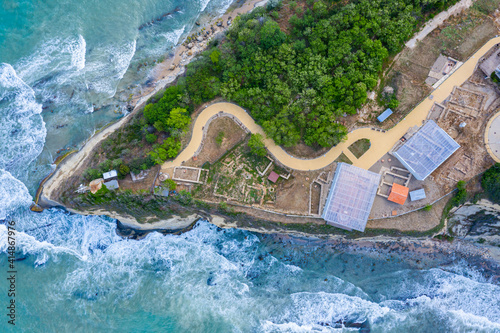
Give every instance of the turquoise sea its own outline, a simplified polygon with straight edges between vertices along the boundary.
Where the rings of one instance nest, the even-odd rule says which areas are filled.
[[[202,220],[194,229],[179,236],[153,233],[141,240],[128,240],[117,235],[116,221],[105,217],[71,215],[55,208],[38,214],[28,210],[38,183],[52,168],[51,164],[60,149],[80,146],[97,128],[124,115],[128,96],[150,82],[155,60],[165,56],[194,28],[196,20],[219,15],[229,7],[231,0],[149,0],[139,1],[3,0],[0,6],[0,222],[0,273],[0,332],[349,332],[500,332],[500,285],[478,267],[460,257],[437,256],[427,259],[398,258],[387,251],[358,251],[312,239],[292,239],[237,230],[222,230]],[[14,221],[16,230],[16,326],[8,324],[8,233],[5,221]]]

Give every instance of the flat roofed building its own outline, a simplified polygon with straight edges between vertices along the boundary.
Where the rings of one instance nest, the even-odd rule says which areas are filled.
[[[348,230],[357,230],[363,232],[365,228],[375,197],[380,180],[380,175],[345,163],[338,163],[334,178],[332,181],[327,199],[322,213],[322,217],[328,224]]]
[[[381,114],[377,117],[377,120],[380,122],[382,122],[386,120],[389,116],[393,114],[392,110],[389,108],[387,109]]]
[[[411,201],[415,201],[425,199],[426,197],[425,190],[423,189],[420,189],[412,191],[409,193]]]
[[[404,144],[396,151],[393,154],[414,176],[418,180],[424,180],[461,146],[456,142],[442,129],[433,121],[429,120]]]
[[[405,186],[397,184],[398,183],[393,183],[390,194],[388,198],[388,200],[402,205],[404,204],[408,196],[409,190],[409,188]]]
[[[279,178],[280,177],[276,172],[272,171],[269,176],[268,179],[270,181],[274,183],[276,183],[276,182]]]
[[[103,178],[104,180],[108,180],[112,179],[117,178],[117,171],[115,170],[111,170],[111,171],[103,173]]]
[[[104,185],[108,188],[106,189],[113,190],[118,189],[119,187],[118,181],[116,180],[112,180],[108,182],[105,182]]]

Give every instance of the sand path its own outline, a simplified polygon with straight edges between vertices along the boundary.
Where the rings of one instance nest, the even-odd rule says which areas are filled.
[[[276,145],[272,139],[266,138],[264,142],[269,152],[286,167],[297,170],[304,171],[321,169],[329,165],[343,152],[350,158],[354,165],[364,169],[368,169],[393,147],[396,142],[405,134],[410,127],[422,125],[434,103],[442,103],[451,93],[454,87],[462,84],[472,75],[478,60],[496,44],[500,42],[500,37],[495,37],[486,43],[446,80],[418,105],[401,121],[394,127],[385,133],[366,128],[357,129],[349,133],[347,140],[334,147],[322,156],[312,159],[301,159],[290,155],[280,147]],[[245,110],[235,104],[222,102],[210,105],[201,112],[195,120],[191,139],[188,145],[174,160],[165,162],[161,169],[165,171],[181,164],[193,157],[202,143],[203,137],[203,129],[209,120],[220,112],[229,113],[235,117],[252,133],[259,133],[265,136],[263,130],[251,117]],[[358,159],[346,148],[359,139],[369,139],[371,143],[370,149]]]

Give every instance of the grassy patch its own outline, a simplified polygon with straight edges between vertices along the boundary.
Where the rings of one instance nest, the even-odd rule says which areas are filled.
[[[343,153],[341,153],[335,161],[336,162],[341,162],[346,163],[351,165],[353,164],[351,160]]]
[[[371,144],[369,139],[360,139],[349,146],[348,148],[353,154],[356,158],[359,158],[370,148]]]

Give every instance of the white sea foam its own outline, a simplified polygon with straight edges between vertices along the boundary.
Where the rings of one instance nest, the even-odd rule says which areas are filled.
[[[442,270],[408,271],[380,276],[384,283],[371,280],[390,301],[376,302],[355,285],[340,278],[328,277],[328,282],[324,282],[324,273],[317,274],[307,269],[299,269],[262,251],[262,245],[256,235],[238,230],[220,230],[206,222],[201,222],[190,232],[177,236],[152,233],[140,241],[122,239],[116,235],[113,221],[101,217],[69,215],[57,210],[52,210],[36,215],[20,212],[16,217],[20,234],[19,250],[33,258],[33,265],[38,266],[53,263],[50,269],[62,269],[64,273],[55,275],[44,288],[44,295],[51,307],[50,311],[59,311],[69,299],[79,313],[88,313],[81,320],[87,320],[90,303],[93,311],[101,312],[113,308],[113,314],[108,314],[109,320],[116,320],[114,312],[134,308],[138,303],[149,316],[161,318],[166,314],[175,320],[179,332],[206,331],[214,330],[223,331],[298,332],[314,331],[328,332],[357,330],[348,328],[334,329],[340,322],[369,322],[373,332],[399,332],[407,330],[418,332],[427,327],[440,327],[451,328],[455,331],[496,331],[499,321],[493,309],[497,287],[478,281],[466,282],[467,278],[454,277],[452,273],[443,274]],[[488,308],[481,314],[475,314],[461,305],[460,294],[473,306]],[[406,280],[405,288],[415,288],[406,293],[397,280]],[[428,284],[432,279],[443,288]],[[0,242],[0,251],[5,251],[5,243]],[[474,294],[478,297],[475,301],[468,297]],[[443,285],[445,279],[451,286]]]
[[[119,82],[125,74],[136,51],[136,39],[119,45],[108,45],[95,47],[93,53],[87,57],[85,71],[85,82],[90,91],[95,93],[102,94],[109,98],[114,96]]]
[[[199,0],[199,3],[201,7],[200,8],[200,12],[203,12],[211,0]]]
[[[75,69],[82,70],[85,66],[86,42],[83,36],[79,35],[78,43],[74,46],[72,44],[71,49],[72,47],[71,54],[71,65],[77,68]]]
[[[25,185],[20,181],[14,177],[8,172],[4,170],[0,169],[0,220],[5,220],[7,216],[11,212],[21,207],[25,207],[31,205],[32,199]]]
[[[8,64],[0,64],[0,102],[2,106],[0,109],[0,118],[2,121],[0,124],[0,156],[0,168],[8,171],[16,177],[25,172],[26,166],[34,160],[42,150],[46,134],[45,124],[40,114],[42,109],[40,104],[36,102],[34,91],[21,79],[17,76],[12,66]]]

